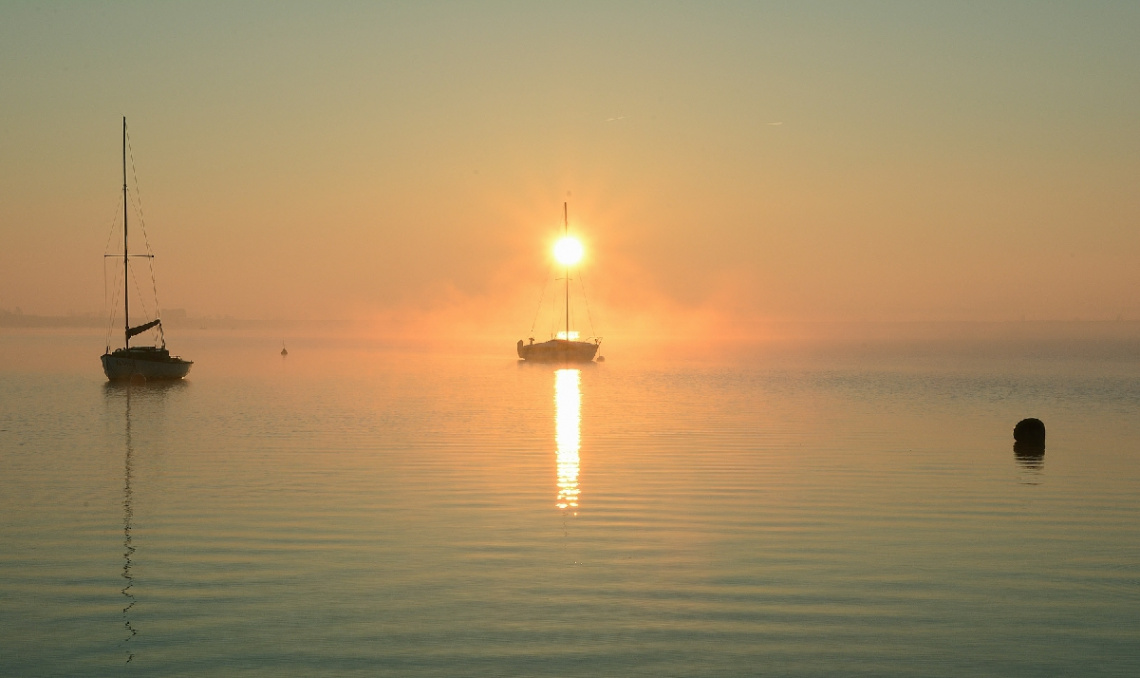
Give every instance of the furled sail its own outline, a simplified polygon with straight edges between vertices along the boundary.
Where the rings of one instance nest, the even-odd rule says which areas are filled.
[[[129,338],[142,333],[160,324],[162,320],[156,319],[152,321],[136,327],[130,328],[126,330],[126,337]]]

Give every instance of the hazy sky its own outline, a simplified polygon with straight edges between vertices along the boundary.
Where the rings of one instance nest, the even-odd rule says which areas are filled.
[[[631,327],[746,326],[769,319],[971,320],[1140,318],[1140,2],[1034,2],[446,3],[0,3],[0,308],[47,314],[100,311],[104,304],[102,257],[120,194],[120,116],[127,116],[163,307],[243,317],[353,318],[382,328],[409,322],[425,332],[460,326],[502,327],[521,337],[530,325],[566,199],[573,227],[588,244],[586,276],[596,321],[611,335]]]

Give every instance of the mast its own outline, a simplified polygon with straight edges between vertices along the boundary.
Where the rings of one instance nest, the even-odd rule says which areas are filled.
[[[123,255],[124,273],[124,319],[125,347],[129,349],[130,331],[129,319],[128,250],[128,211],[126,158],[127,138],[127,125],[125,115],[123,121],[123,145],[122,152],[123,174],[124,233],[124,251]]]
[[[569,265],[567,263],[565,271],[565,314],[566,324],[565,339],[570,342],[569,317]],[[567,204],[568,203],[564,202],[564,238],[568,236],[568,227]]]

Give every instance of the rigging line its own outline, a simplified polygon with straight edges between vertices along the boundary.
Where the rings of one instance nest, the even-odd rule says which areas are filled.
[[[566,325],[559,324],[560,332],[565,332],[565,340],[570,341],[570,328],[576,325],[573,321],[573,304],[570,304],[570,296],[564,296],[562,302],[562,319]],[[568,284],[571,279],[569,269],[565,274],[565,280]]]
[[[135,190],[132,196],[139,216],[139,220],[147,254],[150,255],[148,262],[152,285],[152,290],[155,301],[155,317],[160,316],[160,307],[157,289],[156,275],[154,264],[153,251],[149,243],[149,236],[147,231],[140,186],[138,179],[130,136],[128,131],[127,138],[127,145],[131,163],[131,175],[135,185]]]
[[[142,207],[141,194],[133,152],[133,146],[128,132],[127,137],[127,143],[128,151],[131,162],[131,176],[135,185],[135,190],[133,194],[141,223],[145,221],[145,216]]]
[[[142,305],[142,314],[144,319],[148,322],[152,319],[146,306],[145,299],[142,294],[135,275],[132,268],[131,275],[131,279],[134,283],[139,297],[140,305]]]
[[[116,315],[119,288],[118,281],[118,275],[116,274],[114,284],[107,327],[106,340],[109,349],[110,344],[110,340],[117,316]],[[106,276],[106,267],[104,263],[104,273]]]
[[[152,292],[154,296],[155,308],[155,317],[160,317],[160,307],[158,295],[156,278],[154,264],[154,259],[153,255],[148,258],[149,268],[152,285]]]
[[[567,305],[565,312],[569,319],[568,327],[564,328],[566,334],[565,338],[567,341],[571,340],[570,331],[570,327],[576,326],[576,319],[573,310],[573,306],[568,298],[564,300]]]
[[[593,325],[592,316],[585,289],[584,282],[584,275],[580,269],[578,273],[579,277],[579,283],[587,313],[591,336],[596,336],[595,330]]]
[[[118,218],[121,213],[121,208],[123,204],[121,196],[116,191],[116,199],[114,208],[114,212],[110,220],[111,222],[108,232],[107,242],[105,244],[104,253],[106,254],[110,247],[110,244],[117,229],[119,223]]]
[[[554,293],[551,298],[552,302],[551,327],[550,334],[551,338],[557,338],[559,329],[562,327],[565,308],[560,312],[558,308],[558,301],[564,301],[561,295]],[[556,281],[561,279],[554,279]]]
[[[105,338],[106,349],[110,350],[111,337],[116,318],[116,308],[118,300],[119,286],[119,276],[117,268],[115,273],[109,305],[107,292],[108,286],[107,265],[108,257],[105,253],[103,260],[104,298],[105,305],[104,310],[107,317],[107,324]],[[104,249],[106,253],[110,248],[110,244],[117,231],[119,223],[118,215],[123,204],[121,196],[117,196],[116,205],[116,214],[112,219],[112,223],[108,233],[108,239]]]
[[[144,240],[144,245],[148,254],[153,254],[149,242],[148,232],[146,226],[145,218],[142,207],[141,200],[137,195],[138,187],[136,182],[135,193],[130,195],[131,201],[137,213],[139,225],[143,234]]]
[[[550,279],[549,278],[553,264],[549,264],[546,272],[544,275],[544,282],[540,296],[540,297],[532,323],[530,331],[530,336],[533,337],[537,319],[541,312],[542,306],[545,296],[545,290],[549,287]]]
[[[556,327],[558,323],[559,315],[557,311],[557,303],[558,294],[552,294],[551,297],[552,310],[550,316],[550,327],[549,332],[552,339],[555,335]]]
[[[131,177],[134,181],[135,189],[131,196],[139,216],[139,220],[144,239],[144,244],[148,254],[152,254],[146,227],[145,218],[141,196],[141,188],[137,176],[137,172],[133,155],[133,147],[131,143],[129,132],[127,133],[127,145],[131,163]]]
[[[107,272],[106,263],[106,258],[104,258],[103,265],[104,300],[104,313],[106,314],[109,309],[108,300]],[[106,335],[107,347],[109,350],[110,332],[110,327],[108,326]]]

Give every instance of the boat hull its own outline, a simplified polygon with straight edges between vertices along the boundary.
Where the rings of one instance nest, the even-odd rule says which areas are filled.
[[[540,343],[525,344],[520,340],[517,345],[517,352],[520,359],[530,362],[557,363],[583,363],[593,361],[599,347],[598,343],[558,340],[558,339]]]
[[[140,356],[124,355],[118,351],[101,356],[104,373],[109,380],[114,381],[129,380],[141,378],[148,380],[177,380],[185,378],[194,362],[175,357],[168,357],[161,359],[148,359]]]

